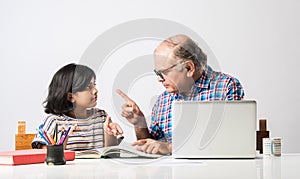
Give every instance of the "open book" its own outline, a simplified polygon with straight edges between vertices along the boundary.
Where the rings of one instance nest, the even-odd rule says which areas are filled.
[[[75,153],[75,157],[76,159],[83,158],[102,158],[109,157],[107,158],[124,157],[129,157],[148,158],[158,158],[163,156],[164,155],[156,154],[148,154],[137,150],[136,147],[137,146],[130,146],[132,145],[124,141],[123,141],[117,146],[113,146],[95,149],[90,150],[76,151]]]

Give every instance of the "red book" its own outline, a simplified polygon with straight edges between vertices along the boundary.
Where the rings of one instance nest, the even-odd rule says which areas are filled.
[[[47,153],[46,149],[30,149],[28,150],[20,150],[10,151],[0,152],[0,165],[20,165],[29,164],[44,163],[46,158]],[[66,150],[65,149],[64,154],[66,161],[71,161],[75,159],[75,153],[74,151]]]

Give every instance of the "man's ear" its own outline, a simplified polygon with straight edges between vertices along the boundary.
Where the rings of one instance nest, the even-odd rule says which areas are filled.
[[[73,93],[69,92],[68,92],[67,96],[67,100],[73,103],[75,102],[75,100],[73,96]]]
[[[195,64],[190,60],[185,63],[185,68],[187,71],[187,77],[192,77],[194,75],[195,71]]]

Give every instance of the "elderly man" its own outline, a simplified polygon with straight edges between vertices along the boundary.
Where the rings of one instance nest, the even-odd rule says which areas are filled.
[[[122,107],[122,111],[121,115],[127,119],[130,123],[134,125],[136,134],[138,141],[134,142],[133,145],[138,145],[137,149],[149,153],[168,154],[172,152],[172,105],[173,101],[178,100],[208,101],[215,100],[241,100],[244,96],[244,91],[238,79],[223,73],[213,71],[212,68],[207,65],[207,57],[192,39],[185,35],[176,35],[163,41],[154,51],[154,71],[158,77],[158,82],[162,83],[166,90],[159,96],[152,110],[151,123],[148,128],[144,115],[135,102],[119,89],[117,93],[123,97],[126,102]]]

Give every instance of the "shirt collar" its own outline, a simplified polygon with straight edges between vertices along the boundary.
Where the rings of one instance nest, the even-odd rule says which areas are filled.
[[[202,89],[206,89],[209,88],[210,81],[214,78],[213,71],[211,67],[209,66],[208,65],[205,71],[195,83],[192,88],[194,89],[190,89],[195,92],[192,92],[194,94],[195,93],[195,94],[200,93]],[[170,94],[175,97],[175,99],[179,100],[183,98],[183,96],[179,94]]]
[[[202,91],[200,90],[204,88],[205,89],[209,87],[210,82],[213,77],[213,71],[211,67],[209,66],[208,65],[205,71],[201,76],[195,83],[195,85],[198,89],[198,92]]]

